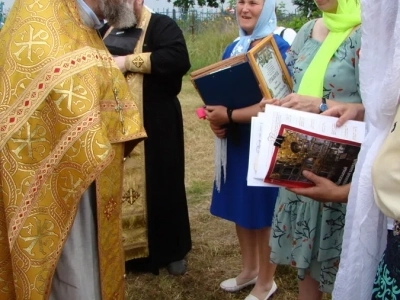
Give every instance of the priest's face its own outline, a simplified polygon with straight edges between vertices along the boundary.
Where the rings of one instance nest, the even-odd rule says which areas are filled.
[[[108,22],[112,26],[118,28],[123,28],[132,27],[137,22],[136,17],[134,11],[134,0],[99,0],[99,7],[104,17]]]

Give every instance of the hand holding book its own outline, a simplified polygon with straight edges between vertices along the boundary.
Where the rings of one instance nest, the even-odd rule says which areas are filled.
[[[278,106],[280,105],[279,100],[280,99],[268,99],[264,98],[260,101],[259,105],[261,109],[261,111],[264,111],[265,110],[265,106],[268,105],[278,105]]]
[[[303,176],[315,184],[314,186],[306,188],[291,188],[287,189],[299,195],[305,196],[321,202],[333,202],[346,203],[350,188],[350,183],[342,186],[338,186],[328,179],[318,176],[311,172],[307,171],[303,171]],[[334,106],[321,114],[324,115],[338,117],[336,124],[339,127],[343,125],[350,120],[355,120],[362,121],[364,118],[364,105],[357,103],[343,103]]]
[[[227,108],[221,105],[213,106],[207,105],[209,106],[205,106],[206,116],[207,120],[214,125],[220,127],[225,125],[229,123],[228,115],[227,112]]]
[[[309,96],[300,95],[296,93],[292,93],[279,100],[279,105],[283,107],[294,109],[306,112],[316,113],[320,113],[319,107],[321,102],[321,98],[320,98]]]
[[[227,128],[225,127],[218,126],[211,124],[213,123],[208,123],[210,124],[210,127],[213,132],[218,138],[222,139],[226,137]]]
[[[321,114],[325,115],[339,118],[336,124],[339,127],[345,124],[347,121],[352,120],[362,121],[364,120],[364,116],[365,110],[363,104],[359,103],[343,103],[336,105]]]
[[[242,108],[258,104],[263,97],[268,98],[282,98],[290,93],[292,89],[292,81],[272,34],[265,38],[247,53],[232,57],[205,67],[191,73],[191,81],[197,90],[203,101],[207,105],[222,105],[228,108],[235,109]]]
[[[350,182],[357,159],[357,155],[365,134],[365,126],[363,122],[350,121],[344,126],[339,128],[336,126],[337,118],[285,108],[273,105],[268,105],[263,113],[252,119],[248,180],[248,185],[262,186],[275,185],[289,187],[305,187],[315,185],[302,175],[304,170],[309,170],[320,176],[334,181],[336,185],[344,185]],[[269,184],[260,184],[261,180]]]
[[[348,194],[350,189],[350,184],[339,186],[330,180],[320,176],[318,176],[308,170],[303,171],[303,176],[307,179],[314,184],[314,186],[303,188],[288,188],[288,190],[296,194],[303,196],[322,202],[328,202],[347,203]]]

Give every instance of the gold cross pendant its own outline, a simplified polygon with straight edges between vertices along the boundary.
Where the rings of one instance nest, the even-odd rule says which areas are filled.
[[[115,88],[114,87],[113,94],[114,92],[114,96],[116,103],[116,105],[115,109],[117,113],[118,111],[120,118],[120,122],[122,126],[122,133],[125,134],[124,119],[122,112],[123,112],[123,108],[120,101],[118,97],[118,90]]]

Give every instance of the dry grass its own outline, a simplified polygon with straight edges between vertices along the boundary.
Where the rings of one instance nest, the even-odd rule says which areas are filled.
[[[193,244],[193,248],[187,258],[188,262],[188,272],[183,276],[177,277],[169,276],[166,270],[161,270],[160,275],[156,276],[151,274],[129,274],[127,278],[126,300],[211,300],[244,299],[251,290],[250,287],[238,293],[231,293],[223,292],[219,287],[219,283],[223,280],[237,275],[240,270],[240,252],[233,224],[210,215],[209,208],[213,177],[213,136],[206,121],[198,120],[195,114],[195,109],[203,104],[189,81],[185,77],[182,91],[179,97],[182,105],[185,129],[186,161],[186,183],[189,205]],[[297,299],[297,279],[295,271],[291,268],[279,266],[276,275],[278,290],[274,296],[274,300],[292,300]]]

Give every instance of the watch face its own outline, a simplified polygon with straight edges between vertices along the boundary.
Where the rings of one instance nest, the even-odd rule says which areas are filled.
[[[327,104],[325,103],[321,103],[319,107],[321,113],[322,112],[323,112],[327,110],[328,108]]]

